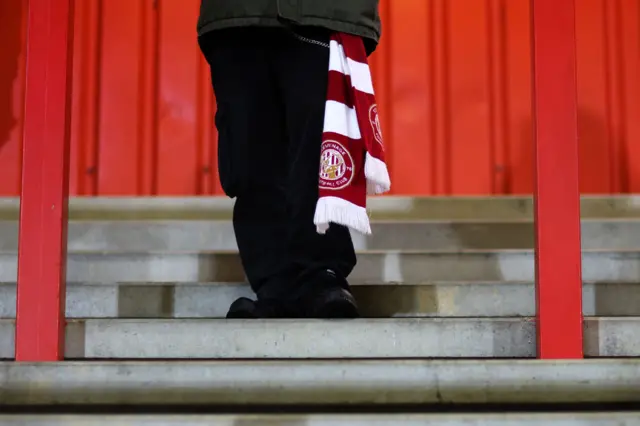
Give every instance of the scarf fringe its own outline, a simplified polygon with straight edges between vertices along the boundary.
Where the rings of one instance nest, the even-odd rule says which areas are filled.
[[[379,195],[388,192],[391,187],[390,178],[386,163],[368,153],[367,151],[365,161],[365,176],[367,180],[367,195]]]
[[[371,235],[371,229],[369,219],[366,208],[358,206],[344,199],[335,197],[321,197],[317,203],[314,221],[318,234],[325,234],[329,228],[330,223],[334,223],[345,226],[366,235]]]

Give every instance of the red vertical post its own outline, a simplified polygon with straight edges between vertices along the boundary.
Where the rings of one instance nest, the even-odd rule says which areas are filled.
[[[583,357],[582,289],[581,268],[580,207],[578,159],[575,12],[575,0],[531,0],[533,84],[533,104],[536,160],[535,197],[536,240],[536,260],[537,330],[538,357],[544,359],[577,359]]]
[[[23,146],[23,167],[20,214],[16,335],[16,361],[54,361],[64,359],[65,271],[66,257],[69,141],[70,137],[70,101],[73,21],[73,0],[29,0],[28,7],[26,89]]]

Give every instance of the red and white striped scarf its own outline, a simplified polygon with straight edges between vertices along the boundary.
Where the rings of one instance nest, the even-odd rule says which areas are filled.
[[[377,195],[390,191],[390,178],[385,161],[384,146],[371,74],[363,40],[359,37],[342,33],[334,33],[331,38],[328,88],[321,153],[321,160],[319,176],[319,198],[316,209],[314,221],[319,233],[324,234],[332,223],[343,225],[364,234],[372,233],[366,207],[367,195]]]

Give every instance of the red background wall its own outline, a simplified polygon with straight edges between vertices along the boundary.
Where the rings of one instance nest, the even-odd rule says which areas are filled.
[[[383,0],[384,41],[372,59],[395,194],[519,194],[532,192],[532,154],[530,100],[529,0]],[[195,25],[199,0],[77,0],[74,78],[71,193],[82,195],[176,195],[221,194],[216,170],[216,134],[212,124],[214,106],[207,69],[196,44]],[[640,2],[636,0],[577,0],[581,185],[584,193],[640,192]],[[0,60],[0,196],[19,193],[25,58],[24,47],[26,0],[0,0],[0,39],[3,45]]]

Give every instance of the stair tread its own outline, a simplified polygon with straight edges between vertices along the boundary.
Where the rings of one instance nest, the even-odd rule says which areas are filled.
[[[424,251],[493,250],[510,249],[529,250],[534,247],[534,226],[532,220],[451,220],[433,221],[412,219],[405,221],[372,220],[372,235],[368,236],[351,232],[354,245],[357,251],[378,250],[419,250]],[[238,250],[231,220],[170,220],[122,221],[71,221],[68,228],[68,251],[133,252],[144,251],[183,252]],[[640,239],[640,218],[633,219],[585,220],[582,224],[582,247],[586,250],[608,249],[623,250],[637,250]],[[18,221],[0,221],[0,252],[16,252],[18,243]]]
[[[463,255],[532,255],[536,252],[533,248],[477,249],[410,249],[394,250],[386,249],[362,250],[358,252],[358,256],[440,256]],[[238,250],[110,250],[90,249],[88,250],[72,250],[67,253],[69,257],[92,256],[189,256],[198,255],[202,256],[239,257]],[[601,248],[597,249],[582,249],[584,255],[613,254],[636,256],[640,255],[640,247],[636,248],[614,249]],[[0,256],[17,256],[17,252],[13,250],[0,251]]]
[[[117,426],[215,426],[258,425],[266,426],[287,425],[326,426],[386,426],[391,424],[405,426],[538,426],[543,424],[547,426],[640,426],[640,412],[614,412],[602,413],[568,412],[566,413],[532,413],[522,414],[500,413],[448,414],[341,414],[290,414],[218,415],[186,414],[176,415],[167,414],[141,415],[96,414],[92,415],[0,415],[0,423],[6,426],[100,426],[104,425]]]
[[[283,358],[287,359],[318,358],[528,358],[536,356],[536,335],[534,319],[529,317],[519,318],[427,318],[371,319],[339,321],[305,320],[255,320],[243,321],[219,319],[93,319],[68,320],[65,356],[70,358],[115,359],[169,358],[226,359]],[[585,322],[585,355],[593,357],[629,357],[640,356],[640,317],[586,317]],[[0,320],[0,358],[13,358],[14,320]]]
[[[69,201],[70,216],[80,219],[108,218],[112,219],[143,218],[152,219],[175,218],[196,218],[209,219],[217,217],[230,218],[234,201],[224,197],[72,197]],[[410,218],[421,217],[437,218],[466,217],[531,217],[533,213],[533,197],[512,196],[442,197],[418,197],[386,196],[384,197],[369,197],[367,203],[368,210],[376,216]],[[583,196],[581,200],[581,212],[584,217],[640,217],[640,198],[632,195],[619,196]],[[0,219],[14,219],[18,217],[19,201],[18,197],[0,198]]]
[[[531,280],[535,277],[533,250],[460,250],[448,252],[424,251],[376,251],[359,253],[358,263],[350,277],[353,281],[376,282],[407,282],[476,280],[481,281],[505,280],[510,281]],[[166,282],[171,281],[243,281],[245,276],[239,256],[235,252],[129,253],[87,252],[69,253],[67,261],[67,278],[71,281],[90,281],[94,282],[115,281]],[[640,260],[640,250],[598,250],[583,253],[583,280],[588,281],[640,281],[640,270],[637,265]],[[17,274],[17,254],[13,253],[0,254],[0,281],[15,281]]]
[[[640,360],[547,361],[409,360],[351,360],[235,361],[185,362],[162,361],[142,362],[73,362],[36,364],[7,362],[0,365],[0,404],[67,404],[178,405],[209,404],[239,405],[250,404],[314,405],[325,404],[437,404],[460,403],[539,403],[640,402]]]
[[[387,196],[383,197],[368,197],[367,208],[374,213],[389,212],[398,214],[421,213],[438,213],[450,209],[474,212],[477,214],[489,211],[499,211],[525,214],[533,211],[533,198],[529,196],[442,196],[438,197],[428,196]],[[91,211],[106,212],[160,212],[165,213],[173,211],[182,212],[231,212],[235,201],[225,197],[110,197],[71,197],[69,201],[70,213]],[[607,195],[605,196],[582,196],[581,200],[583,216],[592,213],[632,213],[640,210],[640,197],[633,195]],[[0,212],[17,212],[19,205],[19,197],[3,197],[0,201]]]
[[[352,291],[358,301],[363,316],[376,318],[423,317],[515,317],[536,315],[535,286],[533,282],[436,281],[430,282],[395,282],[389,283],[353,281]],[[255,297],[248,284],[239,282],[211,283],[184,282],[158,283],[141,282],[101,283],[83,282],[68,282],[66,294],[66,317],[71,318],[218,318],[226,316],[229,306],[240,297]],[[590,316],[629,316],[640,315],[640,282],[585,282],[583,286],[583,314]],[[0,318],[15,318],[17,286],[13,283],[0,283]]]

